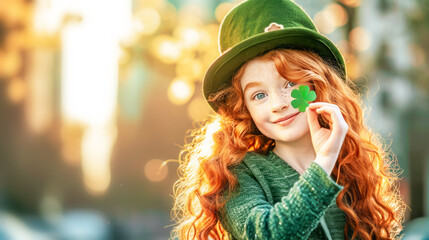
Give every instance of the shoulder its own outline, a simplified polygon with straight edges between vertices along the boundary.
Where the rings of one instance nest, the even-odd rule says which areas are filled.
[[[235,165],[229,166],[229,171],[236,176],[239,183],[243,181],[247,181],[249,177],[254,179],[257,180],[262,176],[261,169],[262,168],[268,163],[268,156],[264,155],[254,152],[247,152],[246,154],[239,163]],[[242,180],[245,179],[247,180]]]
[[[237,175],[242,172],[253,175],[258,175],[261,173],[258,170],[269,162],[268,157],[267,155],[263,155],[255,152],[247,152],[246,154],[240,163],[231,167],[231,171],[235,174],[237,174]]]
[[[264,195],[269,202],[272,203],[272,199],[269,181],[271,181],[267,177],[267,171],[271,172],[275,171],[271,165],[270,160],[270,154],[264,155],[254,152],[248,152],[245,156],[242,161],[231,170],[233,174],[237,177],[238,185],[236,191],[241,193],[245,192],[249,192],[249,190],[256,191]]]
[[[243,160],[247,162],[257,161],[264,160],[268,160],[268,155],[263,155],[256,152],[247,152],[247,153],[244,158]]]

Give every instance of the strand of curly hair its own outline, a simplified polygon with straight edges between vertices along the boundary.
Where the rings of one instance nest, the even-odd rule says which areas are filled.
[[[354,92],[355,85],[349,80],[339,75],[337,70],[314,53],[300,50],[277,49],[259,57],[268,61],[273,61],[280,75],[286,79],[295,83],[310,83],[318,94],[316,100],[336,104],[340,109],[349,128],[332,174],[337,183],[344,187],[336,199],[337,206],[344,211],[347,217],[344,235],[347,240],[349,231],[353,232],[352,239],[397,239],[401,230],[406,206],[399,193],[399,174],[396,161],[383,147],[382,140],[364,125],[359,95]],[[219,220],[218,213],[226,201],[221,194],[225,189],[232,191],[237,183],[236,177],[229,171],[230,167],[240,163],[247,151],[255,151],[264,155],[275,147],[275,142],[261,134],[255,126],[245,106],[240,82],[246,63],[233,76],[232,86],[217,93],[208,100],[215,102],[219,110],[217,114],[213,114],[202,126],[191,133],[192,142],[185,145],[180,155],[179,179],[174,186],[175,203],[172,213],[177,224],[172,233],[172,238],[205,240],[209,239],[220,240],[229,239]],[[319,115],[320,126],[329,128],[328,121]]]

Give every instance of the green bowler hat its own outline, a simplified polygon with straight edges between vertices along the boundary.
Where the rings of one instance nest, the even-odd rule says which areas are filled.
[[[313,22],[300,6],[290,0],[247,0],[234,7],[225,17],[220,27],[219,38],[219,49],[221,54],[211,65],[206,72],[203,83],[203,93],[206,99],[213,93],[230,86],[232,77],[242,64],[251,59],[272,49],[279,48],[283,48],[307,50],[317,53],[327,62],[336,67],[345,79],[346,73],[346,69],[344,60],[340,52],[333,42],[318,32]],[[218,110],[213,102],[209,102],[210,106],[216,111]]]

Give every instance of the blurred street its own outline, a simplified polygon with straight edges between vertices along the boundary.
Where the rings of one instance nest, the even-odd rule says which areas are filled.
[[[202,96],[201,83],[206,70],[219,53],[217,45],[218,31],[222,18],[239,0],[90,0],[0,0],[0,240],[167,240],[174,223],[171,212],[173,205],[173,184],[178,179],[177,160],[182,146],[189,141],[185,136],[212,112]],[[383,139],[392,159],[397,159],[401,173],[400,190],[408,206],[405,222],[404,239],[429,239],[429,99],[429,0],[319,0],[295,0],[307,11],[321,33],[333,40],[345,57],[348,75],[357,85],[365,110],[366,124]]]

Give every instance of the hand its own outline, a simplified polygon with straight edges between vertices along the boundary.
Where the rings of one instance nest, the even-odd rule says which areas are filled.
[[[313,147],[316,154],[316,158],[315,162],[317,163],[330,175],[339,155],[344,139],[348,131],[349,127],[344,119],[340,110],[337,105],[324,102],[309,103],[311,104],[306,109]],[[329,123],[330,129],[322,128],[319,123],[317,118],[317,114],[320,114],[325,117]]]

